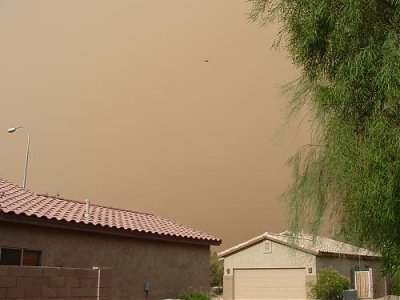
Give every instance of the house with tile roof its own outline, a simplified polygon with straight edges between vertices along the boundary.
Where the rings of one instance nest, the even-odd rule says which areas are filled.
[[[209,250],[211,245],[221,245],[221,240],[213,236],[155,215],[92,204],[88,201],[83,202],[35,193],[0,178],[0,265],[13,265],[84,268],[101,267],[111,268],[113,274],[112,299],[154,299],[175,298],[180,291],[189,287],[207,290],[209,281]]]
[[[349,279],[352,288],[356,289],[360,299],[373,299],[385,296],[388,289],[385,278],[380,278],[377,273],[379,267],[380,255],[372,251],[321,236],[314,236],[307,234],[296,234],[286,231],[278,234],[267,232],[219,253],[224,262],[224,275],[223,279],[224,291],[224,300],[265,299],[310,299],[310,284],[315,282],[321,269],[332,268]]]

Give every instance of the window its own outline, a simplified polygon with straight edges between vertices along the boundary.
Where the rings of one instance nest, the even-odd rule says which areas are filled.
[[[25,249],[7,248],[0,248],[0,265],[11,265],[18,266],[22,265],[27,266],[41,266],[41,251],[29,250]]]
[[[21,264],[21,260],[22,250],[16,249],[12,249],[2,248],[1,251],[1,255],[0,264],[3,265],[19,265]]]
[[[27,250],[23,250],[23,254],[22,265],[27,266],[37,266],[41,265],[41,252],[39,251]]]
[[[264,253],[271,253],[272,251],[272,245],[271,241],[265,241],[264,244]]]

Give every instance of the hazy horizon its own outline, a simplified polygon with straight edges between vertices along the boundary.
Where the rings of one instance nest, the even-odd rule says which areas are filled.
[[[287,229],[288,211],[280,198],[290,181],[290,170],[285,164],[304,139],[304,131],[286,126],[285,108],[288,100],[282,93],[281,85],[296,78],[297,73],[283,48],[278,51],[270,48],[278,30],[278,26],[259,27],[246,19],[250,4],[245,1],[140,0],[136,1],[22,1],[2,0],[0,4],[0,93],[2,108],[0,123],[0,177],[21,185],[23,174],[26,132],[7,133],[7,128],[22,125],[29,129],[31,136],[31,149],[27,183],[27,188],[38,193],[60,194],[64,198],[80,200],[89,199],[94,203],[156,214],[224,239],[220,251],[266,231],[278,232]]]

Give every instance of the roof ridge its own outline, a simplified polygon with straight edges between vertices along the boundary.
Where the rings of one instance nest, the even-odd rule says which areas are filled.
[[[339,255],[353,255],[375,257],[379,257],[379,254],[367,249],[328,237],[311,234],[298,233],[288,234],[288,231],[280,233],[263,232],[264,233],[227,249],[217,254],[221,257],[225,257],[264,240],[270,240],[274,242],[283,244],[290,247],[315,255],[319,255],[329,253]]]
[[[90,205],[91,207],[94,206],[102,208],[106,208],[116,210],[134,213],[140,214],[147,215],[155,216],[155,214],[151,213],[136,211],[133,210],[120,208],[107,205],[102,205],[94,203],[91,202]],[[59,196],[53,196],[40,193],[35,195],[46,197],[55,199],[60,200],[68,201],[69,202],[73,202],[81,204],[86,204],[86,202],[78,200],[66,198]]]
[[[329,237],[310,233],[299,232],[297,233],[286,230],[278,235],[282,237],[292,237],[292,238],[300,240],[300,239],[308,241],[319,242],[327,241],[332,242],[338,244],[343,244],[343,246],[349,246],[356,249],[370,251],[372,251],[365,248],[358,246],[350,244],[346,241],[335,239],[333,237]]]
[[[89,218],[86,214],[86,202],[65,198],[61,196],[54,196],[46,194],[34,192],[23,188],[0,177],[0,194],[5,191],[5,197],[0,197],[0,212],[7,214],[24,215],[31,217],[43,218],[60,220],[71,222],[98,225],[105,227],[134,231],[147,234],[167,236],[200,241],[215,245],[221,245],[222,240],[204,232],[160,216],[155,214],[108,206],[94,203],[90,204],[91,210]]]

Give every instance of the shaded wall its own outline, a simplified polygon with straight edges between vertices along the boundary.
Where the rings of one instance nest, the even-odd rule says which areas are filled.
[[[63,299],[78,300],[94,300],[98,299],[105,300],[109,300],[111,293],[111,269],[105,269],[101,270],[85,269],[57,268],[37,267],[0,266],[0,299],[7,299],[11,300],[18,299],[40,300],[45,299],[52,299],[59,300]],[[96,297],[99,292],[99,298]]]
[[[326,268],[332,268],[339,272],[342,275],[348,278],[349,282],[351,282],[355,279],[352,278],[353,274],[351,270],[357,267],[361,269],[366,269],[373,268],[373,280],[374,298],[378,298],[386,296],[387,294],[386,278],[379,276],[378,271],[380,267],[379,260],[369,260],[361,258],[320,257],[317,257],[317,272],[319,273],[321,269]]]
[[[193,245],[168,242],[162,242],[77,231],[73,230],[49,228],[39,226],[0,222],[0,247],[13,247],[42,250],[42,265],[49,266],[71,267],[76,268],[109,267],[113,270],[112,287],[112,299],[124,300],[129,299],[145,299],[144,284],[147,281],[150,285],[149,299],[176,298],[182,290],[191,287],[203,290],[208,290],[209,284],[209,246]]]

